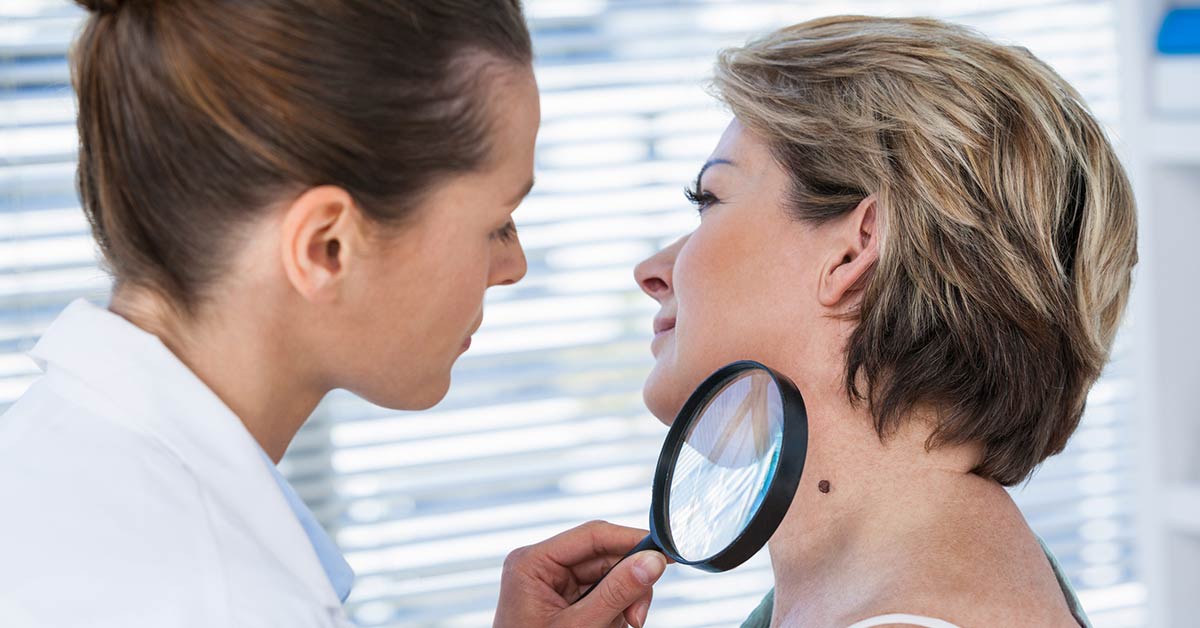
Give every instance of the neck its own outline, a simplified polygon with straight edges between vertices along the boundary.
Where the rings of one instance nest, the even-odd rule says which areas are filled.
[[[948,446],[926,451],[929,423],[918,416],[908,417],[897,432],[881,443],[868,413],[845,402],[844,393],[821,400],[806,400],[811,418],[809,451],[800,487],[787,516],[769,544],[776,584],[775,616],[814,625],[824,625],[837,618],[839,607],[850,613],[854,601],[845,592],[870,590],[872,581],[896,583],[894,569],[910,569],[923,552],[936,551],[936,532],[949,519],[961,516],[963,502],[981,490],[990,495],[1004,488],[970,473],[981,451],[975,446]],[[832,614],[821,618],[809,616],[813,611]]]
[[[267,308],[237,308],[241,316],[216,316],[208,314],[233,311],[234,307],[212,304],[193,316],[184,315],[155,294],[138,289],[119,289],[114,293],[110,309],[143,330],[153,334],[230,408],[272,460],[278,463],[297,432],[327,391],[304,372],[305,362],[290,354],[294,349],[279,333],[287,322]]]

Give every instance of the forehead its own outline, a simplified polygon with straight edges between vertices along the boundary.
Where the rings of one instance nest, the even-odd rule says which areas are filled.
[[[501,145],[495,156],[502,163],[511,161],[511,155],[504,155],[505,149],[512,150],[513,145],[523,145],[533,140],[538,130],[541,115],[538,88],[531,68],[506,66],[497,71],[484,92],[488,100],[487,113],[491,121],[490,129],[493,135],[493,141]]]
[[[772,156],[768,145],[761,137],[735,118],[728,125],[711,155],[709,161],[722,160],[730,162],[735,170],[719,168],[706,171],[715,174],[719,172],[736,173],[739,179],[756,185],[781,185],[786,178]],[[706,173],[704,178],[711,176]]]
[[[734,117],[727,126],[717,144],[711,156],[714,158],[719,158],[733,155],[740,146],[744,132],[744,127],[738,119]]]
[[[726,128],[711,155],[710,159],[722,159],[731,161],[745,169],[757,169],[764,157],[769,157],[766,144],[755,134],[735,117]]]

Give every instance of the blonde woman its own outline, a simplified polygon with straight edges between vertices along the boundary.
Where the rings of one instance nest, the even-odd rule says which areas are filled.
[[[1080,420],[1088,390],[1104,366],[1126,302],[1136,257],[1136,211],[1128,182],[1101,128],[1069,84],[1024,49],[999,45],[963,28],[932,20],[836,17],[799,24],[719,56],[714,89],[735,116],[688,195],[701,211],[696,231],[641,264],[635,273],[643,289],[661,304],[652,349],[658,361],[645,386],[646,403],[659,418],[669,422],[694,386],[718,366],[737,359],[757,359],[791,376],[804,394],[810,419],[810,448],[800,491],[770,546],[776,586],[744,626],[1087,626],[1070,584],[1006,491],[1064,446]]]

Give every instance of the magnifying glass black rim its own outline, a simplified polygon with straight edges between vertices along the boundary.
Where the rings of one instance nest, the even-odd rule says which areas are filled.
[[[727,571],[745,562],[764,546],[783,520],[797,491],[807,452],[808,426],[806,409],[800,392],[789,378],[758,362],[743,360],[726,365],[708,377],[686,402],[669,430],[656,470],[651,508],[650,532],[658,546],[675,562],[714,572]],[[676,460],[684,443],[688,428],[697,420],[712,399],[724,390],[726,385],[749,371],[762,371],[770,376],[778,388],[782,403],[783,417],[782,444],[775,473],[759,507],[741,533],[724,549],[712,556],[697,560],[688,560],[681,556],[671,536],[669,521],[669,493]]]

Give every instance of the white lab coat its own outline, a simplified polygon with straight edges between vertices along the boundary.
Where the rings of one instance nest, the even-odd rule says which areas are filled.
[[[63,311],[31,353],[45,373],[0,420],[0,625],[4,628],[94,627],[99,628],[343,628],[350,625],[308,539],[265,465],[257,444],[232,411],[156,338],[108,311],[79,300]]]

